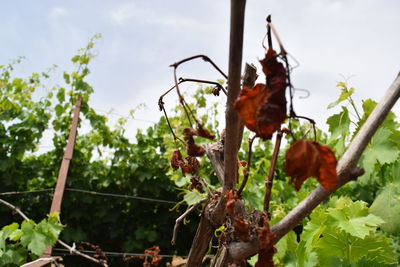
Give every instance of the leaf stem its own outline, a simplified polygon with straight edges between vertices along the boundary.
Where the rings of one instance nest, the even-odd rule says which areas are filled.
[[[361,120],[361,117],[357,109],[353,100],[351,96],[349,96],[348,100],[352,106],[357,116],[358,120]]]
[[[251,160],[252,154],[252,145],[254,141],[257,136],[258,135],[256,135],[249,139],[248,157],[247,163],[247,167],[245,171],[244,172],[244,177],[241,185],[238,191],[237,192],[238,195],[240,196],[248,180],[249,175],[250,171]]]

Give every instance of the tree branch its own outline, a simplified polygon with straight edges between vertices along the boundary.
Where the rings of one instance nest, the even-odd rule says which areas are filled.
[[[332,193],[345,184],[363,174],[363,170],[355,166],[356,165],[362,153],[372,137],[400,96],[400,73],[394,81],[385,94],[381,102],[376,107],[351,143],[348,148],[339,161],[337,167],[338,179],[338,183],[335,189],[331,190],[325,190],[322,186],[318,186],[314,191],[301,202],[280,221],[271,227],[271,231],[276,234],[275,243],[279,241],[283,236],[291,230],[305,217],[313,211],[321,202],[329,197]],[[229,250],[233,258],[238,259],[248,258],[258,252],[260,245],[257,239],[250,242],[234,242],[229,245]]]
[[[195,209],[203,202],[201,201],[195,204],[184,212],[182,215],[177,218],[175,224],[173,232],[173,236],[171,242],[172,245],[176,245],[176,241],[177,233],[179,226],[182,220]]]

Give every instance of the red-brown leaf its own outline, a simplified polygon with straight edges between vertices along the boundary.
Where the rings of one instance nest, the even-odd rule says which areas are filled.
[[[321,160],[318,149],[315,146],[311,140],[300,139],[286,151],[286,159],[285,166],[286,172],[291,178],[291,183],[293,183],[296,190],[300,190],[301,186],[306,179],[310,177],[318,177],[319,169],[321,162]]]
[[[212,140],[216,139],[215,138],[215,135],[211,134],[207,129],[205,129],[200,125],[197,130],[197,136],[205,138]]]
[[[261,248],[266,249],[267,249],[273,245],[273,239],[275,235],[270,231],[269,222],[267,216],[263,215],[261,218],[261,222],[262,226],[257,227],[258,238],[260,243]]]
[[[203,186],[200,181],[200,177],[198,176],[194,176],[190,179],[191,183],[188,188],[191,192],[194,189],[198,190],[200,193],[204,193]]]
[[[262,84],[257,84],[252,88],[244,87],[241,91],[239,96],[234,106],[238,112],[241,119],[247,128],[257,133],[262,139],[270,139],[273,133],[278,130],[280,126],[286,118],[286,105],[285,90],[287,86],[287,73],[285,68],[282,63],[278,62],[275,50],[269,49],[264,59],[259,62],[263,65],[263,70],[266,75],[266,85]]]
[[[205,149],[202,147],[195,144],[194,141],[191,143],[188,142],[187,145],[186,151],[189,156],[194,157],[199,157],[204,155],[205,153]]]
[[[291,183],[293,183],[296,190],[299,190],[303,182],[310,177],[316,177],[319,183],[326,189],[333,189],[336,185],[337,179],[336,168],[337,162],[333,152],[328,146],[321,145],[313,141],[301,139],[299,140],[287,150],[285,166],[286,172],[291,178]]]
[[[256,84],[253,88],[245,87],[240,91],[240,94],[234,105],[235,109],[237,110],[240,117],[243,122],[248,129],[254,132],[258,133],[258,126],[256,118],[259,108],[265,101],[268,95],[268,90],[266,89],[264,84]]]
[[[249,235],[249,225],[243,218],[235,217],[234,220],[234,229],[236,237],[240,240],[244,242],[248,242],[250,240]]]
[[[274,267],[275,265],[273,261],[273,256],[275,252],[274,246],[268,250],[262,249],[260,250],[258,256],[258,260],[255,265],[255,267]]]
[[[235,206],[235,204],[239,197],[237,193],[237,192],[232,189],[231,188],[224,196],[224,197],[227,201],[225,208],[226,212],[229,214],[234,214]]]
[[[285,90],[287,86],[287,73],[283,64],[277,61],[277,54],[273,49],[269,48],[264,59],[260,61],[266,76],[266,86],[268,89],[269,93],[265,103],[261,106],[257,115],[257,119],[259,126],[259,135],[263,138],[270,139],[273,133],[276,131],[286,118],[286,105]]]
[[[182,156],[179,150],[178,149],[174,151],[171,160],[171,167],[174,169],[172,170],[176,170],[184,164],[184,162],[182,158]]]
[[[263,71],[267,78],[266,83],[267,87],[270,88],[270,92],[279,91],[284,91],[287,85],[286,79],[287,73],[285,68],[282,63],[278,62],[278,57],[276,53],[273,49],[269,48],[266,54],[264,59],[260,61],[263,68]]]
[[[184,138],[185,141],[187,146],[186,149],[187,154],[192,157],[197,157],[202,156],[205,154],[205,150],[203,147],[196,145],[193,136],[199,136],[199,132],[197,130],[190,128],[186,128],[183,130]],[[208,132],[208,137],[211,137],[209,131],[203,129],[202,132],[203,136],[204,134],[206,137]]]
[[[321,164],[319,170],[319,174],[318,181],[324,188],[329,190],[335,188],[337,184],[337,173],[336,171],[337,161],[335,157],[334,152],[327,146],[316,143],[315,144],[320,154],[321,160]]]

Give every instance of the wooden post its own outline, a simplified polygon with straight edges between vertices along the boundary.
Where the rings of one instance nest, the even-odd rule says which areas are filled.
[[[54,194],[50,211],[50,213],[57,212],[61,212],[61,205],[65,188],[68,172],[69,166],[73,156],[73,151],[77,132],[77,128],[79,119],[80,107],[81,107],[82,97],[79,95],[75,106],[72,124],[69,135],[68,141],[64,155],[61,165]],[[44,253],[43,257],[50,257],[52,252],[52,248],[53,247],[49,246]]]

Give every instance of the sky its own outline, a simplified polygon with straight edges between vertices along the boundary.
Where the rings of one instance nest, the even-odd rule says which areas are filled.
[[[27,57],[16,69],[15,75],[26,76],[33,72],[45,71],[54,64],[58,65],[58,74],[51,80],[56,84],[62,82],[62,70],[74,70],[70,59],[80,47],[84,47],[93,34],[101,33],[102,37],[96,44],[94,49],[98,55],[90,65],[91,73],[88,79],[95,91],[89,103],[98,111],[111,111],[115,114],[127,115],[129,110],[144,102],[147,107],[135,113],[136,119],[128,123],[128,136],[135,136],[135,129],[148,127],[162,115],[158,110],[157,103],[158,97],[173,84],[172,70],[169,65],[184,58],[198,54],[206,54],[226,72],[228,68],[229,28],[230,0],[203,0],[199,1],[177,0],[129,0],[74,0],[62,1],[46,0],[36,1],[3,1],[0,13],[0,64],[5,64],[20,56]],[[258,62],[264,55],[262,40],[266,32],[265,17],[272,13],[272,19],[288,52],[295,57],[300,64],[291,74],[294,87],[307,89],[311,94],[307,99],[298,98],[305,95],[300,91],[296,92],[295,109],[298,114],[314,118],[320,128],[326,129],[326,118],[337,110],[327,110],[327,105],[338,97],[340,91],[335,87],[338,81],[349,78],[349,84],[357,89],[353,98],[358,102],[369,97],[379,101],[400,70],[400,15],[400,0],[248,0],[246,8],[243,62],[253,63],[261,69]],[[179,68],[179,76],[213,80],[223,78],[215,71],[202,61],[198,59]],[[171,108],[174,102],[172,96],[169,100]],[[222,105],[220,113],[225,112]]]

